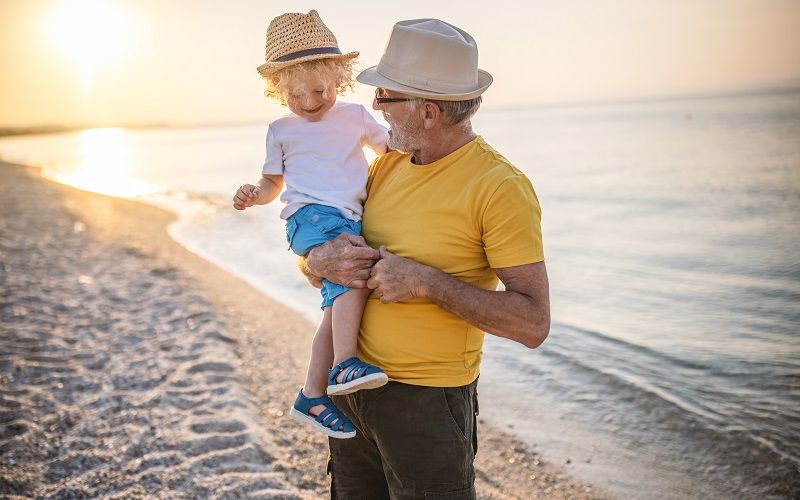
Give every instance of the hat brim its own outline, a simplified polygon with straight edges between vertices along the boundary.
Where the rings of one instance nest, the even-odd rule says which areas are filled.
[[[288,61],[272,63],[269,62],[258,66],[257,70],[262,76],[267,77],[284,68],[304,62],[321,59],[351,59],[358,56],[360,52],[354,51],[344,54],[323,54],[311,55],[295,59]]]
[[[362,71],[356,78],[358,82],[377,87],[381,87],[393,91],[409,95],[413,97],[417,97],[436,100],[453,101],[469,100],[479,96],[492,84],[493,78],[490,73],[483,70],[478,69],[478,85],[476,89],[466,93],[440,93],[417,88],[405,85],[385,77],[378,72],[377,66],[373,66]]]

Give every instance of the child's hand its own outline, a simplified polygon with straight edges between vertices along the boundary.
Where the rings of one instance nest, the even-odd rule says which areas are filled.
[[[254,205],[261,191],[260,187],[249,184],[243,184],[237,191],[233,199],[233,207],[238,210],[243,210]]]

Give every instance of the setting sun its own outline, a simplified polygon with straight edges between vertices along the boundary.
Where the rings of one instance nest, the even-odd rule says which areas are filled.
[[[127,13],[111,3],[94,0],[69,0],[58,4],[46,18],[43,28],[50,43],[73,63],[82,86],[90,85],[96,72],[109,67],[119,60],[121,55],[129,46],[133,29],[132,19]]]

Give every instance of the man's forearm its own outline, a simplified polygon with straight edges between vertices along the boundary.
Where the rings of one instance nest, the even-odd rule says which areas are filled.
[[[549,288],[544,261],[503,268],[492,268],[505,287],[505,291],[485,290],[468,284],[437,269],[389,252],[385,247],[379,247],[380,259],[373,268],[367,285],[383,303],[400,302],[416,297],[428,300],[479,328],[494,335],[510,339],[532,348],[541,344],[548,335],[550,322],[549,309]]]
[[[537,299],[514,290],[495,291],[485,290],[469,284],[433,268],[428,267],[422,278],[420,289],[420,295],[478,328],[497,336],[513,340],[531,348],[538,347],[546,338],[550,328],[549,299]]]

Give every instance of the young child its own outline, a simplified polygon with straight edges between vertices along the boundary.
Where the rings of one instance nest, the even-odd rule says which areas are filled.
[[[257,69],[266,82],[266,95],[288,107],[291,113],[271,123],[266,138],[266,159],[257,186],[246,184],[239,188],[234,198],[234,207],[241,211],[255,204],[267,204],[278,196],[285,182],[287,188],[280,199],[286,204],[280,215],[286,222],[286,235],[291,249],[300,256],[341,233],[360,234],[363,205],[366,196],[367,164],[362,148],[366,145],[379,154],[385,153],[388,132],[360,105],[336,101],[337,95],[354,86],[352,68],[358,53],[341,54],[335,37],[323,23],[315,10],[307,14],[287,13],[273,19],[266,32],[266,62]],[[321,292],[324,317],[315,334],[305,383],[289,414],[334,438],[352,438],[356,433],[352,422],[335,407],[327,395],[344,394],[385,385],[388,377],[378,368],[356,357],[357,338],[362,314],[370,290],[350,288],[324,280]]]

